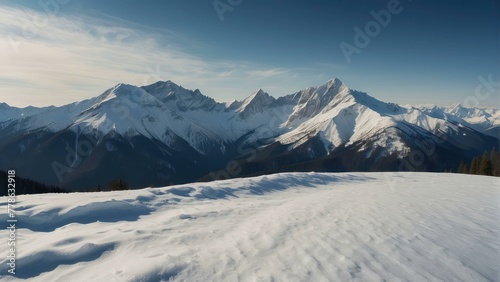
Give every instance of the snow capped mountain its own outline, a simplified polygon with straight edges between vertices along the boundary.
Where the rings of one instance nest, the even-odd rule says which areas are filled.
[[[471,124],[479,126],[481,128],[487,129],[492,127],[496,127],[500,126],[500,109],[496,108],[466,108],[459,104],[454,107],[445,108],[445,112],[454,116],[461,118]]]
[[[12,107],[5,103],[0,103],[0,122],[1,122],[13,119],[20,119],[28,117],[37,114],[53,107],[36,108],[31,106],[23,108]]]
[[[419,145],[439,134],[447,139],[436,147],[439,152],[422,165],[419,170],[439,170],[456,162],[455,158],[463,158],[498,144],[498,140],[484,135],[484,130],[499,124],[499,111],[458,107],[451,109],[403,106],[382,102],[364,93],[350,89],[338,79],[335,78],[318,87],[311,87],[283,97],[275,98],[260,88],[246,99],[228,104],[219,103],[197,90],[191,91],[170,81],[161,81],[141,87],[121,83],[94,98],[59,107],[16,109],[0,103],[0,153],[6,152],[4,160],[0,162],[0,169],[15,165],[30,171],[21,160],[37,158],[48,167],[63,163],[63,172],[38,179],[43,182],[58,184],[76,183],[83,178],[91,177],[93,171],[105,171],[104,159],[123,159],[123,169],[116,168],[116,177],[123,171],[134,171],[139,160],[157,163],[156,170],[164,171],[150,176],[159,184],[190,181],[224,167],[228,161],[242,158],[249,148],[254,151],[251,162],[243,164],[242,172],[250,174],[328,158],[343,160],[335,164],[336,169],[376,170],[382,168],[395,170],[397,166],[394,160],[406,159]],[[348,162],[354,156],[361,156],[366,159],[361,165]],[[449,153],[458,150],[465,151],[448,160],[441,160]],[[82,152],[82,145],[92,139],[90,147]],[[62,174],[75,175],[67,182]],[[138,178],[137,185],[149,185],[143,181]],[[390,158],[393,162],[388,166],[385,158]],[[94,184],[106,181],[101,179],[90,183]],[[186,174],[179,180],[180,170]]]
[[[296,105],[293,112],[288,120],[287,124],[291,125],[312,117],[320,113],[327,105],[335,104],[334,100],[341,101],[350,93],[350,89],[339,80],[337,78],[330,80],[324,85],[317,87],[311,87],[293,94],[283,97],[280,102],[287,104]]]
[[[241,102],[237,102],[233,103],[230,107],[235,109],[235,112],[239,113],[240,117],[244,118],[248,117],[252,115],[264,113],[267,110],[275,106],[276,106],[276,99],[268,94],[261,89],[260,89],[256,92],[255,92],[247,98]]]
[[[467,108],[460,104],[453,106],[446,107],[428,106],[419,106],[418,108],[427,114],[433,116],[444,119],[452,120],[456,122],[466,124],[474,129],[495,137],[500,137],[500,109],[494,107],[488,108]]]
[[[210,97],[205,96],[197,89],[194,91],[189,90],[177,85],[169,80],[165,82],[158,82],[148,86],[140,87],[172,109],[181,111],[196,110],[201,109],[206,111],[215,110],[213,109],[219,110],[223,109],[223,105],[218,103]]]
[[[285,144],[296,143],[295,146],[300,145],[300,140],[307,140],[306,136],[320,135],[328,151],[343,145],[350,145],[382,133],[387,134],[387,128],[397,128],[408,133],[408,123],[432,134],[439,131],[449,132],[457,131],[457,126],[447,121],[430,116],[415,108],[405,108],[395,104],[381,102],[369,96],[365,93],[351,90],[337,80],[327,83],[326,91],[320,87],[312,95],[306,92],[310,98],[305,104],[313,102],[313,107],[302,106],[298,112],[312,111],[312,118],[311,113],[303,115],[309,118],[293,130],[281,136],[278,140]],[[396,151],[402,154],[408,153],[408,149],[403,146],[389,146],[395,142],[401,142],[398,136],[393,136],[393,141],[388,144],[381,143],[382,147],[388,145],[388,153]],[[296,111],[291,119],[299,116]],[[329,99],[323,99],[326,95]]]

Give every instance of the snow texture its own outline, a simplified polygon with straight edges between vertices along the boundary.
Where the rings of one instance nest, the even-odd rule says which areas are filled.
[[[31,195],[19,196],[17,209],[19,222],[17,233],[18,264],[16,268],[17,278],[2,273],[0,281],[16,281],[23,278],[32,281],[500,281],[500,184],[497,178],[467,175],[420,173],[286,173],[260,177],[118,192]],[[7,244],[0,244],[0,252],[7,254]],[[8,235],[6,229],[1,229],[0,236],[5,239]],[[6,222],[6,215],[2,213],[0,221]]]

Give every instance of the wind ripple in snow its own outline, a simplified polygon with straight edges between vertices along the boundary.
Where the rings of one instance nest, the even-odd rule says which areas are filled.
[[[36,232],[50,232],[56,229],[72,223],[85,224],[96,222],[105,222],[134,221],[138,220],[139,216],[150,214],[151,210],[144,206],[131,204],[124,201],[106,201],[104,202],[97,202],[75,207],[66,212],[62,212],[60,208],[53,209],[45,212],[32,215],[18,215],[19,227],[29,229]]]
[[[18,260],[18,269],[22,269],[22,271],[18,271],[17,277],[25,279],[35,277],[45,272],[52,271],[61,265],[70,265],[82,262],[87,262],[94,261],[101,257],[106,252],[111,251],[115,248],[115,244],[111,243],[101,245],[97,245],[92,243],[88,243],[81,246],[80,248],[73,252],[65,253],[49,250],[33,254]]]
[[[27,196],[19,196],[19,201],[25,206],[19,215],[50,225],[50,230],[18,229],[19,246],[19,277],[36,281],[332,281],[500,281],[500,230],[499,181],[494,177],[425,173],[285,173],[275,175],[121,192]],[[112,215],[105,221],[92,213],[95,208],[99,213]],[[12,277],[0,275],[0,281],[12,281]],[[54,228],[71,222],[82,223],[60,228]],[[7,253],[6,245],[0,245],[0,253]],[[8,236],[6,230],[0,230],[0,236]],[[46,210],[46,217],[42,217],[41,210]]]

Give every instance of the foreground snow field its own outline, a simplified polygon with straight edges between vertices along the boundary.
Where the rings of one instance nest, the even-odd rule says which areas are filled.
[[[15,281],[19,278],[37,281],[337,281],[405,281],[500,281],[500,183],[498,178],[466,175],[417,173],[286,173],[267,176],[133,191],[19,196],[17,209],[18,217],[16,278],[6,275],[6,260],[2,259],[2,281]],[[0,251],[6,258],[8,230],[2,229],[0,235],[5,241],[0,246]],[[1,221],[7,223],[6,213],[1,213]],[[6,210],[6,198],[2,198],[2,208]]]

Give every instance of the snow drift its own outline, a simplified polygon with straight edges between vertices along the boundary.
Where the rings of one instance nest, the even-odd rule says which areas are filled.
[[[16,278],[2,272],[1,281],[16,281],[23,278],[32,281],[346,281],[410,280],[415,281],[498,281],[500,277],[500,183],[497,178],[466,175],[419,173],[287,173],[260,177],[118,192],[31,195],[19,196],[17,209],[19,222]],[[7,254],[7,243],[0,245],[0,252]],[[0,235],[4,239],[9,231],[2,229]],[[6,223],[7,215],[1,214],[1,220]]]

